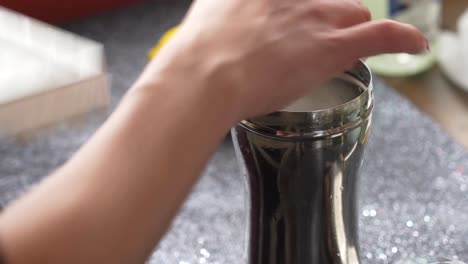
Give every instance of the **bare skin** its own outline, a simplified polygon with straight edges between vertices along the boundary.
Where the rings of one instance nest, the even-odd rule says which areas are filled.
[[[352,65],[357,59],[382,53],[399,52],[419,53],[427,50],[427,41],[415,28],[389,21],[371,22],[369,12],[358,0],[312,0],[290,1],[268,0],[199,0],[194,2],[178,33],[149,65],[109,119],[87,143],[66,163],[30,193],[8,208],[0,218],[0,237],[8,263],[143,263],[164,234],[209,159],[231,126],[242,119],[280,109],[306,93],[308,87],[315,87]]]

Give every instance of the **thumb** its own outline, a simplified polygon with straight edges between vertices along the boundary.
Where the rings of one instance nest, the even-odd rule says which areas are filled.
[[[346,29],[342,29],[343,39],[346,42],[347,50],[356,58],[368,57],[386,53],[409,53],[414,54],[426,52],[430,49],[428,41],[418,29],[413,26],[396,22],[391,20],[382,20],[363,23]]]

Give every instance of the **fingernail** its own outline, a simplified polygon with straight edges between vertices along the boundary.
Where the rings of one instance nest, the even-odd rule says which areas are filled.
[[[430,52],[431,50],[430,44],[428,40],[425,38],[425,52]]]

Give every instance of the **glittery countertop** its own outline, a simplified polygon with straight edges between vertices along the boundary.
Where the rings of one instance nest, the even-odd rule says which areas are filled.
[[[375,110],[372,135],[361,172],[360,193],[360,229],[361,257],[363,263],[396,263],[401,259],[428,256],[440,256],[468,261],[468,151],[454,141],[436,124],[393,90],[377,80],[375,84],[377,106]],[[210,263],[242,264],[244,225],[244,186],[240,176],[231,142],[227,139],[218,150],[165,238],[156,250],[149,263],[176,263],[181,264]],[[150,1],[130,8],[118,10],[64,26],[66,29],[105,43],[109,71],[112,76],[112,98],[114,107],[134,80],[145,63],[147,52],[163,32],[179,22],[190,1]],[[80,119],[58,125],[25,137],[0,139],[0,204],[6,206],[46,175],[69,158],[72,153],[88,139],[105,118],[104,113],[94,113]]]

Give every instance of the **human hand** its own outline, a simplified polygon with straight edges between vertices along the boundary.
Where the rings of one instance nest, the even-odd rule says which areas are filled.
[[[360,58],[385,53],[395,53],[399,52],[418,53],[428,49],[428,43],[421,33],[414,27],[388,20],[370,22],[371,16],[368,9],[358,0],[303,0],[297,1],[263,0],[252,1],[246,0],[197,0],[194,4],[174,37],[161,51],[145,72],[143,79],[166,78],[185,79],[187,88],[196,87],[195,83],[201,83],[204,88],[212,86],[212,92],[217,94],[214,100],[224,100],[223,107],[230,107],[238,120],[280,109],[306,93],[308,89],[315,87],[350,67]]]

